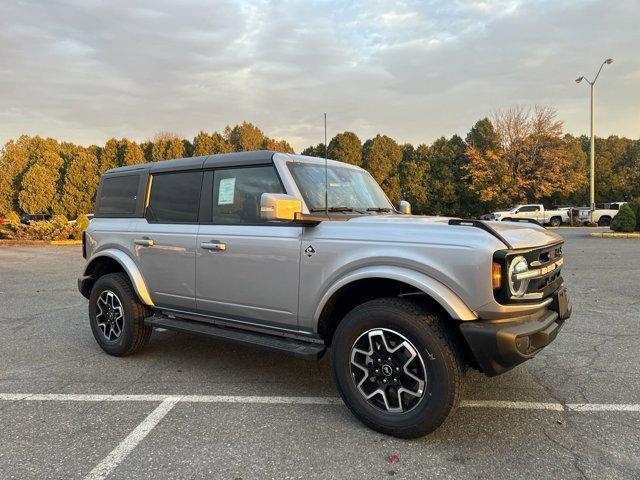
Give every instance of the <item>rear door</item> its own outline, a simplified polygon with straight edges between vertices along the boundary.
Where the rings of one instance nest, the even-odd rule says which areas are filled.
[[[201,223],[197,240],[196,281],[197,308],[200,313],[224,320],[297,330],[298,294],[302,226],[293,226],[288,222],[266,222],[260,219],[260,198],[263,193],[285,193],[275,168],[273,164],[246,167],[219,168],[205,173],[201,211]]]
[[[188,171],[153,174],[150,178],[150,192],[147,198],[145,217],[138,222],[134,241],[137,260],[155,306],[180,310],[195,311],[195,260],[198,217],[203,171]]]

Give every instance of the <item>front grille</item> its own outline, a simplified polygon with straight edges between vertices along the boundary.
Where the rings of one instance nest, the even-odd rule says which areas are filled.
[[[494,257],[494,261],[499,261],[502,265],[503,272],[507,271],[510,260],[514,257],[520,255],[526,258],[531,270],[540,270],[544,273],[530,280],[525,294],[519,298],[512,298],[509,293],[506,276],[503,277],[503,283],[500,289],[494,290],[494,295],[497,301],[502,304],[527,303],[537,303],[546,298],[552,295],[563,282],[562,273],[562,265],[563,261],[562,244],[556,244],[551,246],[530,250],[525,252],[517,251],[505,251],[497,252]],[[556,267],[559,261],[561,265]]]

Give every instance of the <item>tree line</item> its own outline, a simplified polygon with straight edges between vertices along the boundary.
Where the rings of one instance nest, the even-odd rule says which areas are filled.
[[[566,135],[554,109],[536,106],[532,108],[513,107],[477,121],[464,138],[458,135],[439,138],[431,144],[402,144],[381,133],[363,142],[354,132],[343,132],[333,136],[326,149],[329,157],[367,169],[396,205],[403,197],[412,203],[414,213],[466,216],[475,216],[519,203],[588,205],[588,137]],[[10,212],[59,214],[72,218],[92,211],[100,175],[110,168],[175,158],[262,149],[293,153],[291,146],[284,140],[273,140],[251,123],[245,122],[220,132],[200,132],[191,141],[167,132],[158,133],[153,139],[140,143],[125,138],[108,140],[104,146],[81,146],[48,138],[23,136],[5,143],[0,156],[0,215]],[[640,141],[616,136],[596,139],[596,202],[632,199],[640,195]],[[321,143],[303,150],[301,154],[324,157],[325,145]]]

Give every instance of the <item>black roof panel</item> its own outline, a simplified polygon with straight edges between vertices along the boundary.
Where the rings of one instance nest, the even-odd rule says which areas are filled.
[[[108,170],[105,174],[115,174],[127,172],[141,171],[160,172],[197,169],[202,168],[208,168],[234,166],[242,166],[272,163],[274,152],[266,150],[238,152],[195,157],[191,157],[161,161],[115,168]]]

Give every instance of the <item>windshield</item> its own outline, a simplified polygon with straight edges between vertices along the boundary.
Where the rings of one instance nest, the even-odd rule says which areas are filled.
[[[393,211],[393,207],[380,187],[368,172],[351,168],[328,165],[327,169],[328,187],[328,208],[358,211],[376,210],[385,211]],[[325,209],[325,166],[321,164],[288,162],[288,167],[310,211],[319,211]]]

